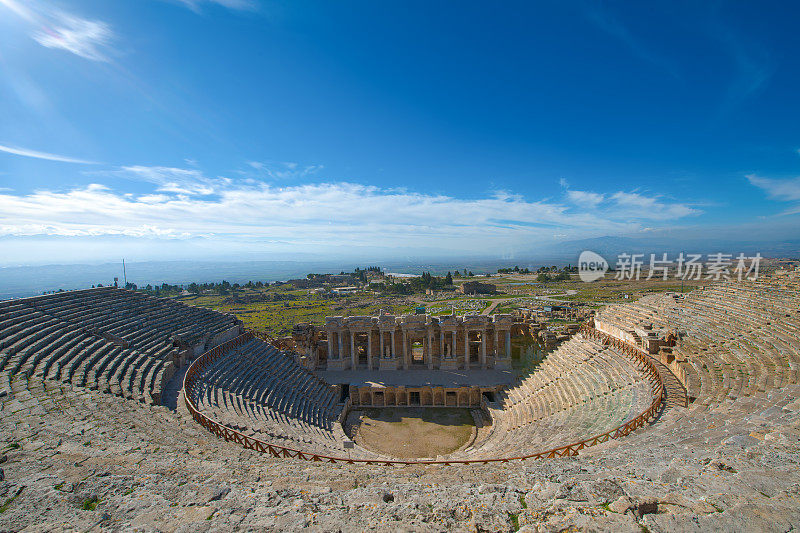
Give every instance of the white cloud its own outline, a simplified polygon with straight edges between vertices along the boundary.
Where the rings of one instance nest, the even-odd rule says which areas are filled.
[[[612,219],[627,220],[631,219],[642,220],[671,220],[701,214],[700,210],[683,203],[666,201],[660,196],[648,196],[634,192],[619,191],[608,194],[586,191],[567,189],[566,194],[567,200],[575,206],[600,213]]]
[[[567,190],[567,198],[573,203],[585,207],[594,208],[604,201],[605,197],[603,194],[593,192],[573,190]]]
[[[745,176],[752,185],[760,188],[766,192],[770,198],[781,201],[791,201],[800,200],[800,176],[791,179],[783,180],[779,180],[760,177],[754,174]]]
[[[37,0],[30,0],[24,3],[14,0],[0,0],[0,4],[4,5],[17,15],[32,28],[32,39],[48,48],[64,50],[89,60],[98,61],[108,61],[107,53],[110,49],[114,36],[110,26],[102,21],[86,19],[70,13],[54,9],[49,3]]]
[[[702,212],[685,204],[677,203],[667,203],[657,197],[650,197],[635,193],[631,193],[619,191],[609,197],[615,204],[609,208],[618,212],[619,216],[631,218],[636,218],[656,220],[667,220],[680,218],[688,216],[698,215]]]
[[[316,174],[325,167],[322,165],[308,165],[302,166],[295,162],[277,162],[248,161],[247,165],[256,172],[250,175],[265,178],[269,178],[275,180],[288,180],[301,178]],[[248,171],[245,171],[240,174],[248,175]]]
[[[164,193],[174,193],[191,196],[199,195],[204,196],[215,194],[221,188],[230,184],[231,180],[224,178],[208,178],[200,170],[158,166],[146,166],[136,165],[134,166],[126,166],[114,171],[106,171],[91,173],[95,175],[111,175],[124,178],[151,183],[157,185],[156,191]]]
[[[205,177],[199,171],[166,167],[131,166],[117,171],[122,175],[155,184],[155,191],[146,193],[117,192],[103,185],[95,184],[62,192],[38,191],[28,194],[0,193],[0,236],[77,236],[120,235],[166,239],[187,239],[201,237],[219,242],[276,243],[304,250],[333,246],[352,247],[386,246],[435,249],[465,253],[483,253],[495,250],[530,248],[537,242],[551,240],[554,234],[576,238],[637,231],[643,227],[642,220],[653,218],[648,211],[640,220],[630,212],[579,210],[569,206],[545,201],[531,201],[507,192],[472,199],[388,189],[349,183],[320,183],[279,187],[262,182]],[[664,220],[666,212],[682,217],[683,209],[671,210],[654,200]]]
[[[49,48],[62,49],[84,58],[96,61],[108,61],[104,51],[110,44],[113,34],[109,26],[103,22],[84,19],[67,14],[61,13],[55,16],[56,25],[49,28],[45,31],[37,31],[32,37],[41,45]]]
[[[196,12],[200,12],[202,6],[208,4],[222,6],[234,10],[246,11],[255,10],[258,6],[257,0],[175,0]]]
[[[33,158],[53,161],[84,164],[97,164],[96,162],[80,159],[32,150],[23,148],[0,145],[0,151],[16,155]]]

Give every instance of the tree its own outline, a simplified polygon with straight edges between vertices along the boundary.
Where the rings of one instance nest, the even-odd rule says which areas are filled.
[[[200,290],[200,289],[197,283],[193,282],[188,286],[188,291],[191,293],[195,294],[199,294]]]
[[[452,273],[448,271],[448,272],[445,279],[445,284],[448,286],[453,285],[453,276],[450,274]]]
[[[474,277],[474,274],[471,270],[468,274],[469,277]]]

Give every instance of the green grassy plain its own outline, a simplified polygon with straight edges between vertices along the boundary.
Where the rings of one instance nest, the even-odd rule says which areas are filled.
[[[425,306],[429,313],[435,316],[449,315],[454,306],[456,314],[481,313],[495,301],[500,300],[493,313],[509,313],[520,308],[564,303],[580,304],[598,308],[605,304],[634,300],[647,293],[682,290],[680,281],[660,280],[620,281],[614,279],[610,272],[605,278],[593,283],[584,283],[575,276],[565,281],[538,283],[535,275],[508,274],[479,279],[497,285],[499,293],[495,295],[460,295],[456,293],[439,293],[434,297],[418,294],[410,296],[389,296],[365,292],[344,296],[327,297],[301,289],[294,289],[288,284],[272,286],[262,289],[249,289],[236,291],[235,295],[202,294],[195,296],[176,297],[185,303],[234,314],[242,320],[246,327],[268,332],[276,337],[290,334],[293,325],[302,321],[322,326],[326,316],[377,315],[381,310],[396,314],[413,314],[417,306]],[[696,286],[703,285],[703,280],[684,283],[683,290],[687,292]],[[258,301],[247,302],[250,298]]]

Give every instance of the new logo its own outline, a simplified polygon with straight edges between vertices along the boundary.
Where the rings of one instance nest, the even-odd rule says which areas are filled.
[[[588,250],[582,252],[579,257],[579,262],[578,269],[580,279],[585,282],[591,282],[602,278],[609,267],[607,261],[597,253]]]

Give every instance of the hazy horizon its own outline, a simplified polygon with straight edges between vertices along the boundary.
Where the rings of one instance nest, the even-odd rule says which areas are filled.
[[[400,257],[387,255],[334,257],[309,254],[294,254],[283,259],[262,257],[258,254],[220,258],[156,260],[137,260],[126,257],[124,272],[122,260],[62,263],[47,263],[18,266],[0,264],[0,299],[32,296],[47,291],[87,288],[94,284],[110,285],[117,276],[122,286],[125,279],[140,286],[167,284],[185,285],[192,282],[220,282],[224,279],[232,283],[252,281],[281,281],[305,276],[309,273],[329,273],[348,272],[357,267],[379,266],[386,271],[415,275],[427,270],[435,275],[444,275],[447,271],[469,269],[479,275],[496,272],[497,268],[517,266],[534,269],[543,266],[576,264],[581,251],[591,250],[600,254],[613,266],[620,253],[667,254],[673,261],[679,252],[710,254],[721,252],[735,256],[741,254],[800,259],[800,241],[759,242],[686,240],[681,244],[649,239],[607,237],[571,241],[515,257],[500,257],[488,255],[446,256],[429,251],[429,255],[422,254]]]

